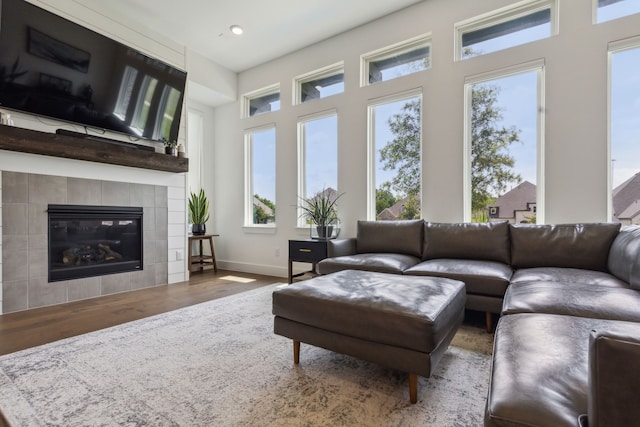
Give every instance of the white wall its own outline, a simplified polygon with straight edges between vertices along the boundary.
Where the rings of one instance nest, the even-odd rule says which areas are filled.
[[[433,221],[462,221],[464,192],[463,164],[464,78],[535,60],[543,60],[545,65],[546,128],[543,179],[545,183],[545,219],[547,223],[606,221],[608,192],[607,117],[607,43],[640,34],[640,14],[597,25],[592,24],[592,2],[585,0],[559,1],[560,32],[558,36],[459,62],[453,61],[454,23],[515,3],[504,0],[429,0],[343,34],[240,74],[238,80],[238,95],[277,83],[281,85],[281,111],[241,120],[239,101],[214,109],[215,155],[204,160],[215,169],[215,226],[222,234],[218,241],[218,256],[221,265],[251,271],[286,276],[287,239],[308,235],[296,229],[296,123],[299,116],[334,108],[338,111],[339,157],[339,191],[346,193],[340,204],[340,215],[343,226],[342,236],[354,236],[356,221],[366,217],[367,104],[376,98],[418,88],[423,92],[423,218]],[[275,122],[277,133],[277,229],[271,234],[256,234],[243,229],[243,130]],[[428,32],[432,32],[432,69],[365,88],[359,88],[360,58],[361,54]],[[341,61],[345,62],[345,93],[300,105],[292,106],[292,80],[295,76]]]

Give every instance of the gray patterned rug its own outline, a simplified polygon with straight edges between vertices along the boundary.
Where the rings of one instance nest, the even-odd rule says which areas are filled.
[[[491,335],[476,327],[463,326],[431,379],[419,378],[418,404],[409,404],[407,375],[348,357],[302,344],[300,366],[292,364],[292,341],[273,334],[273,317],[271,313],[271,294],[274,288],[270,286],[0,357],[0,407],[13,426],[377,426],[481,426],[490,368]]]

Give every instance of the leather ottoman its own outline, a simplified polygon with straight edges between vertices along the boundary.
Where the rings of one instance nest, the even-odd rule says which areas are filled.
[[[294,362],[299,364],[299,349],[302,342],[376,363],[389,368],[396,369],[409,373],[410,399],[413,404],[417,401],[417,375],[429,377],[446,350],[464,317],[465,295],[464,282],[444,278],[408,276],[363,271],[347,270],[296,283],[273,292],[274,333],[294,340]]]

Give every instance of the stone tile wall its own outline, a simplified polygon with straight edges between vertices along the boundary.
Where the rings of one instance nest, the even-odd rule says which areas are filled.
[[[168,280],[168,201],[167,186],[162,186],[11,172],[4,171],[1,175],[0,234],[2,238],[1,246],[0,280],[2,313],[6,313],[165,284]],[[143,206],[144,259],[142,271],[131,272],[49,283],[47,279],[47,204],[77,204],[115,206]]]

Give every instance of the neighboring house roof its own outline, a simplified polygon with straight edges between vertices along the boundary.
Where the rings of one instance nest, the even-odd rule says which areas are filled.
[[[640,173],[636,173],[636,174],[615,188],[612,193],[612,199],[613,215],[615,219],[628,219],[634,217],[629,215],[633,213],[634,205],[637,204],[640,199]]]
[[[410,197],[406,197],[396,202],[394,205],[393,205],[381,211],[378,217],[381,220],[394,220],[399,219],[404,210],[406,204]]]
[[[636,200],[628,206],[623,212],[616,216],[617,219],[622,220],[632,220],[640,215],[640,200]]]
[[[530,211],[530,206],[536,203],[536,185],[528,181],[524,181],[497,199],[490,207],[495,207],[499,208],[497,217],[502,218],[516,218],[516,211]]]

